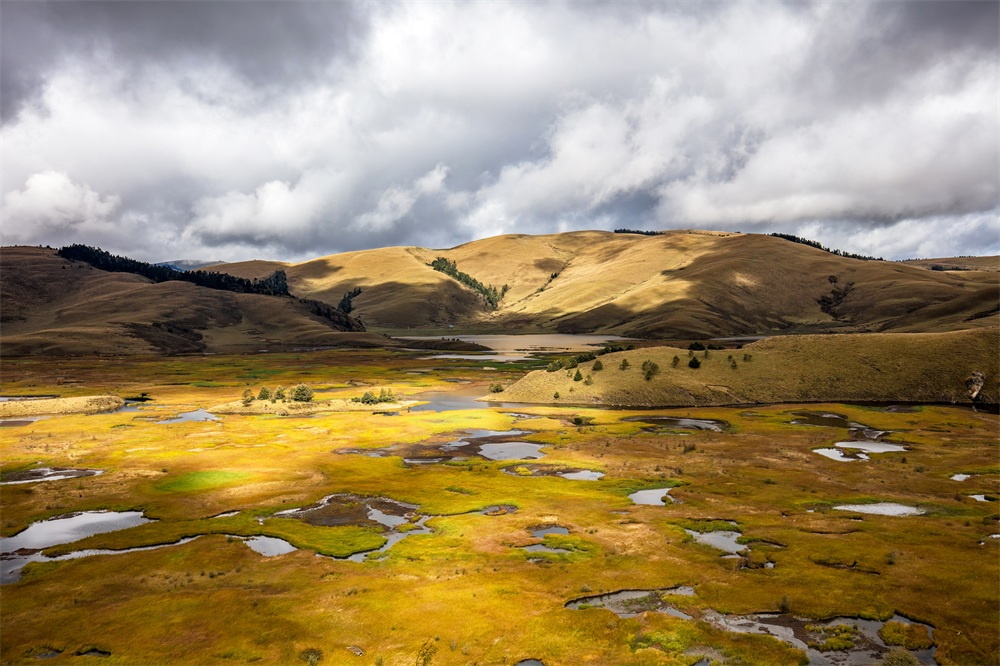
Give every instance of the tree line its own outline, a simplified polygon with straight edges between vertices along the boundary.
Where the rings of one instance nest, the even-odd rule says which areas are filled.
[[[499,290],[493,285],[486,285],[466,273],[459,270],[456,263],[443,257],[438,257],[428,264],[433,269],[446,274],[479,293],[483,298],[489,309],[496,309],[509,288],[505,283]]]
[[[835,249],[830,249],[816,241],[811,240],[789,234],[779,233],[771,233],[770,236],[809,246],[839,256],[866,261],[883,261],[883,257],[876,257],[852,253]]]
[[[289,296],[286,274],[281,270],[277,270],[269,277],[262,279],[252,279],[242,278],[223,273],[206,271],[180,271],[167,266],[161,266],[113,254],[99,248],[78,244],[61,247],[57,252],[58,256],[73,261],[81,261],[101,270],[112,272],[122,272],[138,274],[158,283],[172,280],[189,282],[202,287],[239,293],[246,293],[281,296]]]

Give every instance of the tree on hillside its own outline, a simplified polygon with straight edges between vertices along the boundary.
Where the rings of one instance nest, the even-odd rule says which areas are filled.
[[[244,406],[248,406],[253,402],[254,398],[253,394],[250,388],[244,390],[242,397],[242,401]]]
[[[630,366],[628,359],[623,359],[620,364],[619,369],[623,371],[628,369]]]
[[[286,399],[286,392],[284,387],[278,385],[272,395],[272,401],[278,400],[285,401]]]
[[[700,367],[701,363],[698,359],[697,357],[692,357],[689,361],[688,366],[693,369],[696,369]]]
[[[655,375],[659,374],[660,370],[659,365],[648,359],[642,363],[642,369],[645,381],[651,380]]]
[[[593,365],[591,370],[595,372],[603,370],[603,364],[600,360],[596,360]]]
[[[672,367],[677,367],[680,361],[679,357],[675,355],[672,360]]]
[[[257,396],[257,399],[263,401],[271,399],[271,393],[267,386],[262,386]]]
[[[574,381],[580,381],[583,379],[583,375],[578,368],[573,378]]]

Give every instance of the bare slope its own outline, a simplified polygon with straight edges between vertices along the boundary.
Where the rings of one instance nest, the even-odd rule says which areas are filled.
[[[533,371],[498,395],[504,401],[611,405],[640,407],[801,402],[971,402],[966,382],[976,371],[984,374],[981,401],[997,403],[1000,360],[997,328],[946,333],[904,334],[814,335],[769,338],[736,350],[694,352],[701,365],[696,369],[689,367],[689,351],[667,347],[653,347],[605,355],[599,358],[605,369],[594,372],[594,361],[580,364],[576,370]],[[656,362],[660,372],[647,381],[642,374],[644,361]],[[623,360],[629,360],[629,369],[619,369]],[[583,379],[574,381],[578,369]]]
[[[3,355],[104,353],[109,354],[168,353],[256,349],[279,342],[286,345],[384,344],[383,337],[349,329],[358,325],[347,320],[337,323],[311,312],[309,306],[295,299],[213,290],[181,282],[152,283],[141,276],[97,270],[84,263],[64,260],[50,250],[38,248],[4,247],[0,256],[2,267],[0,294],[2,301],[2,350]]]
[[[900,263],[843,258],[811,247],[768,236],[678,230],[655,236],[586,231],[537,236],[509,235],[488,238],[445,250],[399,247],[345,253],[291,265],[263,262],[224,265],[224,271],[246,277],[263,277],[279,267],[286,270],[293,294],[336,304],[346,291],[359,286],[363,293],[355,299],[356,313],[370,326],[393,329],[455,326],[472,329],[555,330],[563,332],[604,332],[655,337],[705,337],[776,332],[811,332],[833,330],[952,330],[1000,323],[1000,315],[983,316],[1000,302],[997,277],[980,272],[940,272]],[[456,262],[460,270],[487,284],[511,286],[497,311],[489,312],[476,293],[426,265],[438,255]]]

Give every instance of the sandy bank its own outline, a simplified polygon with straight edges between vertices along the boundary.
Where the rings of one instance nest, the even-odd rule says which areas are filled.
[[[290,415],[307,415],[326,412],[378,412],[406,410],[420,403],[420,401],[410,400],[389,403],[367,404],[345,400],[333,400],[321,402],[276,402],[255,400],[248,405],[244,405],[242,401],[235,401],[212,407],[207,410],[215,414],[240,414],[244,415],[265,414]]]
[[[91,414],[109,411],[122,407],[125,403],[123,399],[117,396],[105,395],[79,397],[30,400],[12,400],[0,402],[0,418],[54,414]]]

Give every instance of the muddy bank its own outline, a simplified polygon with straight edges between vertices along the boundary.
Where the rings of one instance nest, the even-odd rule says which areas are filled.
[[[121,397],[110,395],[80,397],[22,400],[8,400],[0,402],[0,418],[19,417],[53,414],[94,414],[114,410],[126,405]]]

